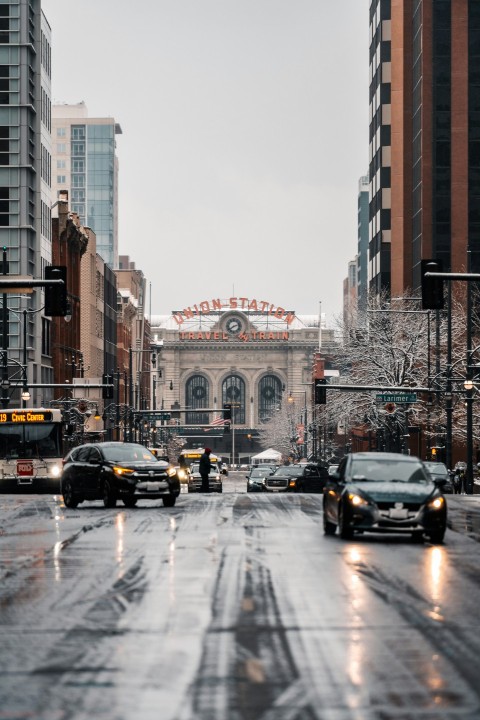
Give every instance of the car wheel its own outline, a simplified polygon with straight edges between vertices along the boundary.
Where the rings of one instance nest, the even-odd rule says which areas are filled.
[[[172,507],[174,506],[176,501],[176,497],[174,496],[167,496],[162,498],[164,507]]]
[[[442,544],[444,539],[445,531],[445,529],[441,529],[443,530],[438,530],[430,532],[429,535],[429,539],[432,544]]]
[[[116,506],[117,499],[116,494],[111,485],[110,480],[106,479],[103,486],[103,500],[105,508],[112,508]]]
[[[67,480],[63,486],[63,495],[64,503],[67,508],[76,508],[79,501],[74,493],[71,481]]]
[[[138,498],[132,497],[126,497],[122,498],[124,505],[129,508],[132,508],[136,506]]]
[[[340,508],[339,513],[338,524],[340,537],[343,539],[351,539],[353,536],[353,529],[347,525],[346,526],[345,519],[345,515],[344,508]]]
[[[324,534],[329,536],[333,536],[335,534],[336,530],[336,526],[335,524],[328,521],[327,518],[325,511],[324,510],[323,516],[323,520]]]

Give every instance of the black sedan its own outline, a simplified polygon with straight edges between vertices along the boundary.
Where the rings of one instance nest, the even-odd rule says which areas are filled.
[[[159,460],[144,446],[133,443],[111,442],[102,442],[79,446],[71,450],[64,460],[63,471],[60,479],[61,489],[66,507],[74,508],[83,501],[103,499],[104,506],[110,508],[115,506],[118,499],[122,500],[126,507],[134,507],[139,499],[162,499],[164,506],[173,507],[180,492],[180,485],[176,470],[165,461]]]
[[[266,477],[270,475],[274,472],[274,468],[270,466],[263,466],[259,467],[252,467],[251,471],[246,475],[247,481],[247,492],[264,492],[264,481]]]
[[[337,473],[330,477],[324,490],[323,514],[325,535],[333,535],[338,525],[340,536],[345,539],[351,538],[355,532],[395,533],[408,534],[419,540],[426,536],[434,543],[442,543],[445,534],[447,518],[446,501],[441,491],[443,480],[433,480],[421,460],[415,457],[392,453],[361,452],[348,454],[341,462]]]
[[[296,464],[281,466],[271,475],[266,477],[264,483],[264,488],[266,492],[303,492],[322,493],[329,476],[327,468],[313,463],[309,464]]]
[[[441,479],[445,481],[442,487],[442,494],[453,494],[454,492],[453,483],[451,479],[450,474],[445,464],[440,462],[432,461],[424,461],[425,466],[435,482],[436,479]]]

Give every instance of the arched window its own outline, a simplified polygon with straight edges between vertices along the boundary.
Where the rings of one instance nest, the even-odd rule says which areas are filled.
[[[186,406],[189,408],[206,408],[210,407],[209,402],[209,382],[204,376],[198,375],[194,375],[187,380],[186,385]],[[209,413],[191,412],[186,412],[186,424],[209,424],[211,419]]]
[[[276,409],[280,407],[281,402],[282,386],[281,382],[278,377],[271,375],[267,375],[262,377],[259,383],[259,422],[267,422],[272,416]]]
[[[222,403],[224,407],[227,404],[232,404],[232,421],[236,424],[245,424],[245,384],[242,378],[235,375],[231,375],[224,380],[222,386]]]

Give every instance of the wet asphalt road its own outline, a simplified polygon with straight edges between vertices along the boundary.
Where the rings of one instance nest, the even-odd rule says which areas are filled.
[[[443,546],[418,545],[405,538],[362,536],[348,542],[322,535],[321,496],[246,494],[244,473],[230,473],[223,494],[181,495],[174,508],[163,508],[161,502],[140,501],[137,508],[106,510],[99,501],[67,511],[58,495],[0,495],[0,720],[320,720],[395,720],[480,718],[480,688],[478,664],[480,655],[480,496],[448,496],[449,528]]]

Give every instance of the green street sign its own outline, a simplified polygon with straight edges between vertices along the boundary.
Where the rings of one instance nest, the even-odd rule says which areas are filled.
[[[376,395],[376,400],[380,402],[387,403],[394,403],[398,404],[405,403],[413,403],[417,402],[417,393],[401,393],[403,392],[395,393],[391,392],[389,393],[382,393]]]

